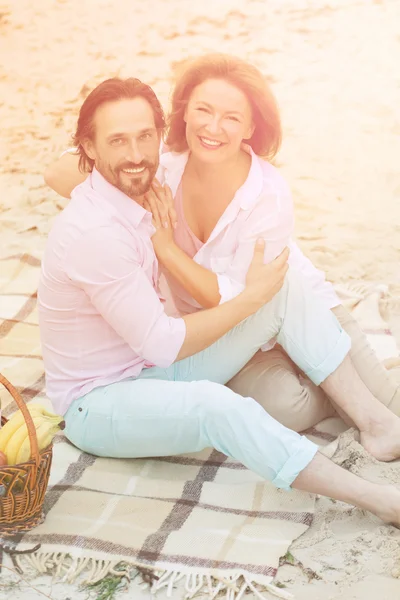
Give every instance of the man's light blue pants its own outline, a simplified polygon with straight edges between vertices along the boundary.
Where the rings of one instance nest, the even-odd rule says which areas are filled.
[[[323,307],[321,301],[295,273],[289,270],[282,289],[268,304],[229,332],[206,350],[163,369],[155,367],[143,370],[140,376],[95,389],[72,403],[65,416],[67,437],[79,448],[94,455],[110,457],[150,457],[174,455],[199,451],[206,447],[212,447],[240,461],[247,467],[281,488],[288,489],[299,473],[310,463],[318,448],[306,438],[286,428],[267,414],[255,400],[240,396],[223,385],[233,377],[266,342],[275,337],[290,357],[317,386],[336,370],[350,350],[350,340],[330,310]]]

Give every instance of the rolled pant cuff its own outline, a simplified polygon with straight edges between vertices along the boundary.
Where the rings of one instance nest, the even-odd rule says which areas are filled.
[[[351,349],[351,340],[347,333],[343,330],[342,330],[339,338],[334,348],[320,365],[307,371],[306,374],[313,383],[318,386],[330,375],[337,369]]]
[[[304,468],[307,467],[314,457],[319,448],[318,446],[303,436],[302,435],[300,448],[298,450],[295,454],[291,455],[282,468],[273,480],[272,483],[278,488],[286,490],[290,490],[290,486]]]

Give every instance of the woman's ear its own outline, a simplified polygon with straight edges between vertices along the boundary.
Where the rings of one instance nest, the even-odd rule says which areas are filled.
[[[249,128],[245,139],[249,140],[253,136],[255,129],[255,124],[252,122]]]
[[[183,119],[186,124],[187,122],[187,115],[188,109],[187,104],[184,111]]]

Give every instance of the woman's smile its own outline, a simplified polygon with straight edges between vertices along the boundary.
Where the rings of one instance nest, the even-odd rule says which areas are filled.
[[[221,147],[226,145],[226,143],[203,136],[198,136],[199,142],[200,140],[201,145],[209,150],[215,150],[221,148]]]

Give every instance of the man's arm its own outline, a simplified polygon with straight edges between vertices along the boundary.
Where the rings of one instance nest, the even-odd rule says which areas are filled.
[[[204,350],[243,320],[255,312],[275,295],[282,285],[287,268],[286,257],[268,265],[263,264],[264,243],[258,246],[248,275],[248,283],[244,291],[234,299],[222,305],[177,319],[167,316],[154,288],[143,271],[138,258],[133,251],[129,235],[122,229],[116,237],[113,227],[103,227],[92,231],[73,246],[68,255],[66,269],[69,277],[81,286],[101,315],[139,356],[156,365],[164,368],[175,362]]]
[[[184,343],[178,356],[178,360],[192,355],[209,346],[230,330],[270,301],[281,288],[288,268],[287,262],[289,253],[286,248],[280,256],[268,264],[264,264],[264,257],[265,243],[261,238],[254,247],[253,257],[248,271],[244,290],[232,299],[218,306],[183,317],[186,324],[186,335]],[[203,348],[197,348],[200,339]]]
[[[132,349],[136,354],[152,364],[165,368],[172,364],[181,348],[186,332],[185,322],[181,319],[174,319],[167,316],[163,306],[152,284],[143,269],[140,249],[135,249],[135,244],[130,234],[121,226],[110,225],[95,228],[73,243],[65,259],[65,270],[70,279],[84,291],[97,311],[111,327]]]

